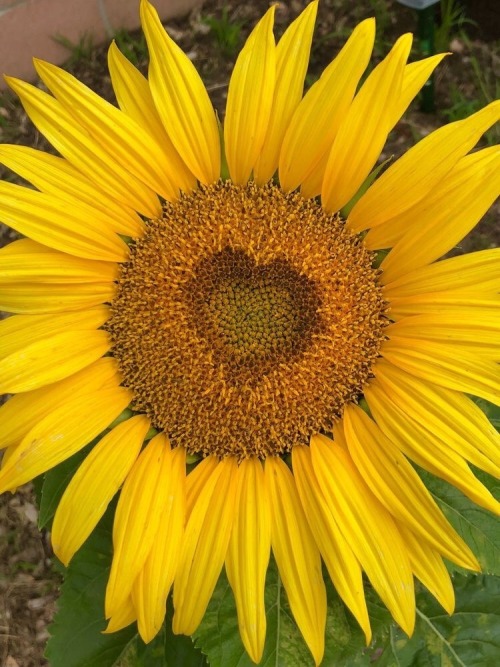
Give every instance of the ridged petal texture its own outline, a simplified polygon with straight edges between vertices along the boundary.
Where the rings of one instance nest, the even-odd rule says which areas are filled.
[[[167,488],[165,505],[160,511],[161,521],[152,547],[143,567],[135,581],[132,590],[132,598],[140,634],[144,641],[151,641],[161,629],[166,614],[166,601],[175,577],[181,552],[185,525],[186,473],[186,453],[183,447],[176,447],[170,455],[170,467],[164,482]]]
[[[225,154],[231,178],[235,184],[243,184],[247,182],[253,167],[262,149],[268,128],[273,102],[276,74],[276,49],[272,30],[275,10],[273,5],[251,33],[236,62],[229,85],[224,131]]]
[[[279,41],[276,48],[276,81],[271,113],[263,145],[257,161],[254,166],[254,180],[259,184],[263,184],[271,179],[277,168],[282,142],[291,118],[302,98],[304,81],[307,69],[318,2],[315,0],[309,4],[302,14],[289,26]]]
[[[279,160],[279,177],[282,188],[287,191],[294,189],[312,177],[319,164],[331,146],[340,125],[350,105],[360,78],[369,61],[375,37],[375,23],[373,19],[368,19],[357,26],[344,47],[303,98],[292,117],[284,138]]]
[[[54,517],[52,528],[52,543],[56,556],[67,566],[72,557],[91,533],[104,513],[109,503],[122,485],[136,460],[150,426],[149,420],[144,415],[138,415],[119,424],[100,440],[80,466],[67,487],[60,501]]]
[[[350,455],[343,447],[325,436],[317,435],[311,438],[311,450],[314,469],[327,503],[336,519],[342,532],[374,587],[398,624],[411,636],[415,620],[415,604],[412,572],[406,548],[395,521],[373,493],[362,477]]]
[[[402,35],[386,58],[372,71],[356,96],[345,118],[341,123],[327,161],[321,194],[323,206],[330,211],[336,211],[342,208],[356,193],[368,175],[380,154],[394,120],[394,110],[400,97],[405,67],[412,43],[412,35]]]
[[[191,171],[201,183],[210,183],[218,179],[220,174],[220,149],[219,132],[215,115],[207,92],[194,66],[190,60],[166,33],[153,6],[146,0],[141,0],[141,21],[148,45],[150,59],[149,82],[153,99],[159,115],[180,156]]]
[[[265,476],[271,510],[271,540],[273,552],[293,615],[317,665],[321,663],[324,651],[324,636],[326,617],[326,591],[322,575],[320,554],[307,521],[292,474],[286,464],[279,457],[267,457],[265,465]]]
[[[222,568],[227,551],[235,516],[238,481],[238,467],[236,461],[232,456],[221,461],[210,473],[196,499],[186,524],[183,546],[174,587],[173,601],[174,607],[173,629],[175,633],[191,634],[195,631],[202,619]]]
[[[235,596],[241,638],[248,653],[255,663],[259,663],[263,652],[266,632],[266,612],[264,604],[265,578],[270,555],[271,541],[271,524],[269,502],[265,485],[263,468],[261,462],[253,457],[242,461],[239,467],[239,483],[236,514],[225,563],[227,576]]]
[[[167,438],[162,434],[157,434],[148,444],[133,467],[122,488],[116,511],[113,528],[113,558],[106,592],[105,609],[106,618],[112,617],[127,600],[132,590],[134,582],[144,565],[156,538],[167,502],[172,457]]]

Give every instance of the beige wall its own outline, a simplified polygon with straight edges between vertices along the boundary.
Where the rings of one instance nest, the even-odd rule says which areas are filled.
[[[133,29],[139,27],[139,0],[0,0],[0,74],[6,74],[30,80],[35,77],[32,62],[33,55],[57,64],[68,58],[68,51],[51,38],[60,34],[75,44],[85,34],[90,34],[96,43],[108,39],[111,33],[122,28]],[[201,0],[152,0],[164,20],[187,13],[194,6],[201,3]],[[5,88],[3,77],[0,81],[0,88]]]

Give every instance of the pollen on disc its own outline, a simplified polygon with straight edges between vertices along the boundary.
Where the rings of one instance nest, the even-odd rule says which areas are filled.
[[[315,200],[305,200],[298,194],[286,194],[273,184],[237,186],[221,182],[202,188],[165,207],[162,217],[148,222],[145,235],[131,246],[130,260],[123,265],[107,326],[113,341],[112,353],[120,365],[125,385],[134,391],[134,408],[147,414],[156,428],[166,431],[173,444],[182,444],[192,453],[264,457],[289,451],[294,445],[307,443],[312,432],[329,431],[347,403],[356,401],[369,377],[384,336],[386,306],[372,258],[359,237],[349,232],[338,217],[326,213]]]

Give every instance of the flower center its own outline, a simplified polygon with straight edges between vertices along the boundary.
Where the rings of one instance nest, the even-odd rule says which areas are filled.
[[[130,258],[122,267],[107,327],[113,342],[112,352],[119,364],[126,385],[134,392],[134,409],[147,413],[155,427],[166,432],[174,445],[183,444],[190,453],[264,457],[288,452],[295,444],[307,444],[311,433],[330,430],[348,402],[356,401],[362,393],[384,336],[386,306],[371,255],[358,237],[349,232],[338,216],[327,214],[317,202],[281,191],[278,186],[236,186],[229,182],[203,187],[173,204],[166,204],[162,217],[148,222],[145,235],[130,247]]]
[[[227,247],[197,264],[193,278],[186,284],[185,299],[191,308],[192,325],[213,351],[218,363],[222,363],[232,370],[229,376],[235,383],[244,368],[258,370],[260,375],[280,361],[288,360],[304,351],[310,341],[312,332],[318,328],[319,320],[318,310],[320,303],[314,284],[305,276],[301,275],[288,263],[282,259],[259,265],[243,251]]]

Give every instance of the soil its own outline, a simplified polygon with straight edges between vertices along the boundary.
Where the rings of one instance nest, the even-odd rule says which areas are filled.
[[[0,664],[4,667],[42,667],[48,664],[42,655],[48,635],[47,627],[54,613],[60,576],[51,559],[49,535],[37,529],[37,511],[32,491],[29,485],[13,495],[7,494],[0,498]],[[459,103],[468,110],[464,115],[468,115],[489,101],[478,83],[474,68],[478,67],[488,85],[500,75],[500,6],[487,0],[465,3],[468,18],[474,23],[466,23],[450,36],[449,48],[453,55],[440,66],[435,82],[436,113],[422,113],[416,101],[390,136],[381,158],[400,155],[418,140],[460,113]],[[229,76],[239,49],[250,29],[269,6],[268,0],[255,0],[251,3],[239,3],[232,0],[210,0],[186,18],[168,23],[169,32],[189,55],[202,75],[219,116],[223,117]],[[375,57],[380,59],[399,35],[409,30],[416,31],[416,13],[392,0],[371,0],[356,4],[346,0],[321,0],[307,83],[313,82],[340,48],[349,32],[360,19],[376,14],[378,19],[378,36]],[[32,125],[15,97],[7,93],[0,96],[0,142],[24,144],[51,151],[51,147]],[[106,65],[106,46],[91,49],[75,63],[68,62],[67,69],[108,100],[114,101]],[[500,205],[498,201],[475,229],[453,252],[458,253],[498,246],[500,239]],[[232,24],[242,25],[235,38],[236,46],[221,47],[207,23],[207,16],[222,20],[223,8]],[[276,11],[276,32],[278,36],[308,3],[304,0],[278,3]],[[146,74],[147,58],[139,33],[123,43],[132,53],[140,69]],[[16,234],[4,227],[0,231],[0,246],[12,240]],[[0,178],[19,183],[15,176],[0,166]],[[499,136],[490,133],[489,142],[498,142]]]

